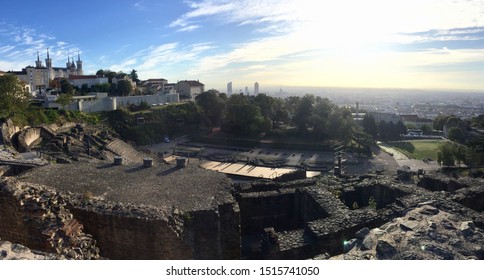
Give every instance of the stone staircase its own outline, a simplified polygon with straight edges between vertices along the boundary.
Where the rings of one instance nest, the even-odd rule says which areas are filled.
[[[115,139],[109,142],[105,147],[106,149],[114,154],[122,157],[124,162],[128,164],[143,164],[143,159],[150,156],[146,154],[136,150],[132,146],[125,142],[119,139]],[[156,158],[152,160],[156,163]]]

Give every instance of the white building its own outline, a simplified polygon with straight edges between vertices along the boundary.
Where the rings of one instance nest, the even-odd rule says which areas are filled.
[[[227,95],[230,95],[228,96],[232,95],[233,91],[232,86],[232,82],[229,82],[227,85]]]
[[[29,86],[31,90],[30,92],[32,95],[36,95],[41,92],[50,87],[50,81],[56,78],[67,78],[71,75],[83,75],[82,62],[78,53],[77,66],[74,62],[74,59],[71,60],[68,54],[68,60],[65,68],[61,67],[52,67],[52,60],[50,57],[48,49],[47,50],[47,57],[45,60],[45,67],[40,59],[39,53],[37,53],[37,61],[35,61],[35,67],[31,66],[27,66],[20,71],[14,71],[8,72],[15,75]]]
[[[199,82],[200,81],[187,80],[183,80],[185,81],[178,81],[176,90],[180,96],[181,97],[187,98],[193,100],[194,100],[197,95],[202,93],[203,91],[204,93],[204,84]]]
[[[81,89],[83,85],[86,84],[88,88],[91,88],[93,85],[104,84],[108,83],[108,78],[106,77],[99,77],[95,75],[70,75],[69,77],[69,81],[74,85],[72,86],[76,86]]]
[[[254,95],[258,95],[259,93],[259,83],[257,82],[255,82],[254,87]]]

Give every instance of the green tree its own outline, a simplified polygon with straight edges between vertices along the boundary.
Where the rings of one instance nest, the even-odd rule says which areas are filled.
[[[222,129],[227,132],[237,135],[248,135],[263,132],[270,130],[271,126],[270,120],[262,115],[258,106],[249,103],[247,97],[239,95],[231,95],[228,100],[227,103],[226,117],[223,124]]]
[[[103,77],[107,77],[108,79],[108,83],[111,84],[112,84],[112,80],[115,76],[116,78],[117,73],[108,69],[103,70],[101,69],[96,72],[97,77],[98,76]]]
[[[129,75],[127,74],[122,71],[119,72],[117,72],[115,76],[115,77],[119,79],[123,79],[127,76]]]
[[[378,127],[374,118],[372,115],[366,114],[368,115],[365,115],[362,121],[362,125],[364,132],[372,136],[374,140],[375,139],[376,139],[378,135]]]
[[[82,84],[80,91],[84,94],[89,92],[89,88],[88,84],[84,83],[85,84]]]
[[[440,147],[440,151],[439,151],[441,162],[443,166],[453,166],[455,165],[454,152],[454,147],[451,142],[446,142]]]
[[[433,121],[433,129],[436,130],[442,131],[443,129],[444,124],[446,123],[449,116],[445,116],[441,115],[443,116],[437,116]]]
[[[65,111],[65,107],[69,105],[73,100],[73,95],[71,94],[60,94],[58,98],[56,99],[56,103],[59,103],[63,108]]]
[[[7,118],[11,117],[16,113],[22,113],[27,109],[28,105],[28,94],[23,84],[17,77],[13,75],[8,74],[0,77],[0,118]]]
[[[130,76],[133,82],[135,82],[138,86],[140,82],[140,81],[138,77],[137,71],[135,69],[131,69],[133,70],[131,71]]]
[[[196,96],[195,100],[202,113],[206,118],[205,119],[207,124],[211,129],[211,127],[220,125],[226,105],[224,100],[216,90],[210,90],[200,94]]]
[[[308,130],[307,126],[310,121],[310,117],[311,117],[313,112],[313,108],[314,96],[312,95],[306,95],[302,98],[301,98],[296,106],[297,106],[293,119],[293,121],[297,128],[300,134],[303,135],[307,134]]]
[[[462,143],[465,141],[465,137],[463,132],[461,128],[457,127],[451,127],[448,131],[448,138],[453,141],[460,142],[458,143]]]
[[[286,107],[286,105],[285,101],[281,98],[274,98],[274,106],[273,127],[277,127],[277,122],[282,122],[287,123],[289,120],[289,113]]]
[[[105,84],[98,84],[94,85],[91,87],[91,91],[96,92],[110,92],[111,88],[111,84],[107,83],[103,83]]]
[[[432,133],[432,127],[428,125],[422,125],[421,129],[424,136],[425,135],[431,135]]]
[[[71,96],[74,92],[74,88],[72,84],[66,79],[62,79],[60,82],[60,84],[61,92],[65,94],[71,94]]]
[[[404,135],[408,133],[408,130],[406,125],[401,121],[401,120],[397,122],[396,127],[396,131],[397,129],[396,133],[398,133],[398,137],[400,137],[400,135]]]
[[[122,79],[124,80],[119,80],[117,83],[117,91],[118,95],[123,96],[128,96],[132,91],[132,86],[130,81]]]
[[[260,108],[262,116],[266,117],[272,120],[274,117],[274,98],[265,94],[257,94],[259,95],[255,96],[253,100],[254,104]]]

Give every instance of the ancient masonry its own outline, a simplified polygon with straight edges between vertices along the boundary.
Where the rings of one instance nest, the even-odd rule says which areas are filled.
[[[83,225],[78,222],[66,207],[66,203],[62,197],[55,191],[31,184],[26,184],[7,179],[0,183],[0,225],[0,235],[2,239],[12,242],[22,244],[30,248],[44,252],[56,254],[58,258],[79,259],[96,259],[100,258],[96,242],[91,236],[83,232]]]
[[[403,184],[385,176],[367,175],[357,177],[341,178],[330,176],[282,183],[262,182],[235,185],[233,193],[222,184],[230,184],[217,174],[193,166],[181,169],[170,165],[162,172],[152,168],[137,168],[126,166],[97,166],[86,164],[74,168],[63,165],[40,167],[19,177],[20,182],[7,181],[2,184],[2,224],[13,225],[0,231],[2,239],[26,245],[30,248],[48,252],[64,252],[69,245],[55,247],[47,235],[49,226],[26,209],[36,209],[19,193],[32,192],[43,198],[49,188],[38,187],[32,183],[42,183],[49,178],[59,181],[58,173],[66,177],[75,177],[68,169],[90,175],[99,182],[95,187],[66,180],[57,183],[49,182],[57,189],[48,191],[60,200],[65,200],[66,215],[74,219],[61,224],[53,236],[66,236],[65,231],[91,235],[95,241],[84,245],[90,253],[75,252],[78,257],[93,258],[98,247],[100,257],[112,259],[288,259],[327,258],[345,253],[347,258],[420,259],[483,259],[484,219],[482,213],[482,180],[452,179],[436,176],[428,176],[421,179],[418,184]],[[208,184],[190,183],[188,189],[176,184],[181,179],[188,180],[187,174],[195,175],[218,187],[202,191]],[[113,185],[96,170],[129,183],[117,187],[123,195],[108,189]],[[443,219],[440,215],[449,216],[446,230],[453,228],[452,233],[445,233],[441,225],[434,224]],[[139,175],[147,181],[159,180],[160,184],[148,184],[135,180]],[[410,241],[401,242],[403,236],[409,236],[409,231],[416,234]],[[407,254],[400,253],[398,248],[404,243]],[[416,252],[423,246],[428,249],[425,254]],[[184,193],[185,201],[178,201],[180,193]],[[36,222],[27,222],[22,222],[28,216]],[[153,191],[159,192],[163,195],[156,197]],[[18,208],[22,203],[28,207]],[[177,188],[183,188],[176,195]],[[43,199],[33,199],[41,203]],[[391,221],[398,226],[390,226]]]
[[[358,176],[324,176],[308,179],[298,179],[306,173],[290,174],[277,181],[262,181],[234,184],[225,175],[200,168],[196,164],[170,165],[154,160],[152,165],[144,165],[145,154],[139,152],[126,143],[111,136],[107,132],[72,124],[61,127],[44,127],[21,130],[8,123],[1,128],[4,143],[28,152],[40,141],[47,143],[39,150],[52,163],[28,170],[7,170],[4,175],[18,175],[0,178],[0,259],[246,259],[316,259],[339,258],[366,259],[484,259],[484,183],[483,179],[451,178],[436,174],[424,176],[413,181],[401,182],[392,177],[370,174]],[[114,164],[119,156],[124,160],[121,164]]]

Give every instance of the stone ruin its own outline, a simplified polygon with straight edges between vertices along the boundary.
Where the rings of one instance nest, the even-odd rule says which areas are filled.
[[[139,152],[128,144],[101,131],[82,126],[73,126],[62,130],[47,128],[25,132],[4,128],[5,133],[17,134],[21,144],[28,151],[41,141],[45,144],[40,150],[53,162],[70,164],[52,164],[36,168],[4,180],[0,184],[0,259],[259,259],[483,259],[484,221],[484,188],[482,179],[451,178],[436,174],[419,175],[416,182],[402,182],[393,177],[370,174],[358,176],[322,176],[304,180],[296,174],[280,180],[232,184],[225,175],[202,169],[194,164],[178,167],[155,160],[148,168],[144,163],[147,155]],[[124,161],[119,165],[113,164],[114,157],[121,157]]]
[[[481,197],[484,193],[483,181],[475,180],[462,180],[458,183],[441,176],[424,176],[417,185],[409,183],[404,184],[386,176],[365,175],[355,177],[339,178],[331,176],[322,177],[312,180],[302,180],[282,184],[272,183],[239,184],[236,188],[235,194],[240,207],[241,219],[241,238],[242,242],[241,259],[280,259],[335,258],[345,256],[350,259],[482,259],[484,250],[484,217],[482,213],[484,202]],[[455,185],[460,186],[454,194],[444,190],[453,190]],[[441,186],[435,191],[428,191],[429,186]],[[442,227],[439,222],[449,220],[447,227]],[[412,235],[411,240],[403,240],[403,236]]]
[[[1,224],[12,226],[0,228],[0,238],[43,252],[56,254],[56,258],[93,259],[97,258],[122,259],[323,259],[482,259],[484,250],[483,188],[481,179],[450,179],[442,176],[426,175],[416,184],[399,182],[387,176],[367,175],[340,178],[331,176],[285,182],[263,182],[241,183],[233,185],[220,174],[190,166],[180,169],[175,166],[165,166],[165,171],[149,168],[135,169],[131,166],[108,166],[87,164],[70,166],[61,164],[42,167],[21,175],[15,180],[5,180],[0,188]],[[77,183],[73,172],[89,174],[99,182],[95,187]],[[115,187],[108,177],[113,177],[129,183],[116,186],[123,194],[108,189]],[[49,178],[57,183],[51,182],[49,188],[37,184],[47,185]],[[72,180],[62,180],[54,172]],[[185,189],[179,178],[186,180]],[[160,183],[148,183],[158,179]],[[136,181],[141,176],[146,180]],[[190,174],[195,181],[190,181]]]
[[[78,222],[67,208],[65,200],[55,191],[45,189],[42,187],[31,184],[20,183],[10,179],[6,179],[1,182],[0,191],[0,235],[2,239],[12,242],[22,244],[32,249],[52,254],[50,256],[46,255],[46,258],[85,259],[100,259],[99,250],[96,245],[96,241],[90,235],[83,232],[83,225]],[[14,251],[19,246],[12,246],[12,251]],[[20,251],[26,251],[22,247]],[[7,250],[1,250],[6,254]],[[6,245],[4,242],[2,246]]]

